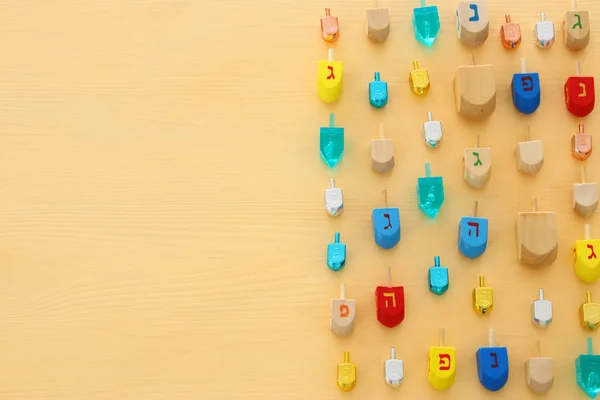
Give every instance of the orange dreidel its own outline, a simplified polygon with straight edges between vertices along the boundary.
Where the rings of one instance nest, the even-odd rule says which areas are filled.
[[[576,75],[568,78],[564,86],[564,92],[566,108],[571,114],[577,117],[584,117],[588,115],[593,111],[595,104],[595,96],[594,77],[590,76],[580,76],[580,65],[579,61],[576,61]]]
[[[505,18],[506,23],[501,26],[500,32],[500,36],[503,47],[507,49],[514,49],[518,48],[521,43],[521,33],[519,24],[511,22],[511,17],[507,14]]]
[[[592,136],[588,133],[584,133],[584,125],[579,123],[579,128],[578,133],[574,134],[571,139],[572,155],[575,159],[582,161],[586,160],[592,153]]]
[[[336,42],[339,38],[339,25],[338,18],[330,15],[330,8],[325,8],[326,17],[321,18],[321,32],[322,38],[325,42],[332,43]]]

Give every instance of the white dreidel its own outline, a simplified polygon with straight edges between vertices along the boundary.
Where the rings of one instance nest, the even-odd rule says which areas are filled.
[[[547,48],[553,44],[555,37],[555,31],[553,22],[549,21],[546,21],[544,13],[541,13],[541,21],[537,22],[534,29],[534,33],[537,46],[541,48]]]
[[[391,347],[391,359],[385,361],[384,366],[385,380],[388,385],[394,387],[398,387],[402,383],[404,375],[403,361],[395,358],[395,348]]]
[[[433,120],[431,112],[428,112],[428,120],[423,125],[423,133],[424,141],[427,146],[431,148],[437,148],[441,144],[443,137],[442,125],[440,121]]]
[[[330,180],[330,188],[326,189],[324,193],[325,201],[325,206],[326,210],[329,214],[333,216],[337,216],[341,214],[343,210],[343,192],[341,188],[336,188],[334,179],[332,177]]]
[[[552,303],[544,298],[544,290],[540,288],[539,291],[539,299],[534,301],[532,305],[532,316],[533,322],[537,325],[541,327],[545,327],[549,325],[552,321],[553,313],[552,307]]]

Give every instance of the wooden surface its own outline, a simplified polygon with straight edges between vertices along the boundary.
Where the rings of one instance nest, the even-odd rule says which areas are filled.
[[[579,181],[580,165],[570,156],[570,139],[580,121],[566,113],[561,88],[580,58],[583,74],[597,73],[600,62],[600,2],[580,0],[580,7],[589,9],[593,25],[590,46],[576,55],[561,44],[560,20],[570,1],[490,0],[490,38],[475,54],[476,62],[494,64],[498,92],[496,112],[487,121],[472,123],[459,118],[454,107],[452,80],[457,66],[470,64],[469,50],[459,45],[454,26],[455,1],[438,0],[443,29],[433,49],[425,49],[412,38],[411,11],[418,1],[379,1],[390,8],[391,33],[382,46],[367,41],[364,23],[369,2],[164,0],[6,1],[0,5],[0,188],[0,396],[3,400],[298,399],[450,399],[536,399],[526,386],[524,364],[540,338],[544,356],[554,357],[556,378],[548,399],[584,399],[575,382],[575,357],[586,350],[586,333],[579,324],[578,309],[589,289],[600,299],[600,285],[582,283],[574,274],[571,246],[584,235],[584,221],[572,211],[572,184]],[[518,211],[528,211],[534,195],[541,211],[556,211],[559,231],[558,260],[546,270],[529,269],[516,262],[515,225]],[[329,106],[319,101],[316,90],[316,62],[327,57],[327,45],[320,39],[319,20],[327,6],[340,18],[341,38],[335,45],[337,59],[345,62],[345,84],[340,102]],[[495,394],[487,393],[476,380],[475,351],[484,344],[493,325],[497,344],[509,347],[510,377],[506,388]],[[385,282],[387,265],[392,265],[394,282],[406,286],[406,320],[396,329],[383,328],[375,319],[374,287]],[[457,348],[457,380],[449,391],[438,394],[427,383],[427,350],[437,343],[439,327],[446,327],[446,344]],[[470,214],[477,199],[480,215],[491,219],[488,251],[477,261],[468,261],[457,252],[457,232],[459,217]],[[542,103],[534,116],[518,115],[510,100],[510,81],[524,55],[530,70],[541,73]],[[401,244],[389,252],[377,249],[372,238],[371,209],[382,206],[381,189],[387,188],[390,206],[400,206],[403,228]],[[462,149],[472,146],[479,130],[482,146],[493,147],[492,178],[484,190],[474,191],[463,181]],[[436,220],[429,220],[417,209],[415,187],[429,160],[434,174],[443,174],[447,199]],[[335,111],[337,124],[346,128],[346,155],[333,173],[318,158],[318,130]],[[348,339],[329,332],[329,306],[343,280],[349,298],[357,300],[356,329]],[[515,168],[514,149],[530,125],[532,138],[544,140],[545,164],[536,177],[523,176]],[[386,124],[386,137],[396,140],[395,169],[384,177],[372,171],[369,148],[381,121]],[[529,310],[540,286],[554,303],[554,323],[544,331],[532,325]],[[450,270],[450,290],[440,298],[427,292],[427,272],[436,254]],[[485,318],[474,313],[470,298],[481,274],[495,291],[495,310]],[[557,41],[548,51],[534,47],[533,28],[542,10],[557,25]],[[348,266],[335,274],[326,267],[325,250],[337,230],[348,247]],[[358,387],[345,394],[336,387],[336,368],[347,350],[358,367]],[[345,192],[345,214],[335,219],[326,216],[322,197],[331,176]],[[405,364],[405,382],[396,390],[384,385],[383,366],[392,345]],[[498,33],[506,12],[522,25],[523,43],[517,51],[503,50]],[[434,151],[423,146],[420,130],[429,110],[444,125],[444,144]],[[390,102],[382,111],[369,107],[367,88],[375,70],[389,83]],[[422,99],[412,94],[407,81],[414,59],[430,72],[432,91]],[[600,154],[588,159],[588,182],[600,181]],[[587,133],[598,134],[600,109],[585,120]],[[591,220],[593,238],[600,237],[600,219]]]

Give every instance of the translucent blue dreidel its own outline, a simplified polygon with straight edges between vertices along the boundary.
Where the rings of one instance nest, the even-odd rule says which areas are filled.
[[[384,190],[385,208],[377,208],[373,209],[372,216],[373,227],[375,243],[380,247],[386,249],[391,249],[400,241],[401,235],[400,214],[398,208],[389,208],[387,205],[387,190]]]
[[[374,76],[374,81],[369,83],[369,101],[371,105],[376,108],[382,108],[387,104],[388,100],[388,91],[387,82],[380,80],[380,73],[375,71]]]
[[[537,110],[540,104],[541,98],[541,87],[538,73],[526,72],[526,66],[525,59],[521,57],[520,64],[521,72],[513,75],[511,86],[513,104],[517,110],[524,114],[531,114]]]
[[[489,347],[482,347],[477,350],[476,357],[478,376],[480,383],[488,390],[494,392],[498,391],[504,387],[508,379],[509,373],[508,351],[506,347],[495,347],[494,338],[494,330],[490,327],[489,334]]]
[[[330,269],[334,271],[338,271],[345,267],[346,261],[346,245],[341,243],[340,242],[340,233],[336,231],[334,242],[328,244],[327,251],[327,265]]]
[[[431,218],[435,218],[439,211],[444,201],[444,195],[443,180],[441,176],[432,177],[431,172],[430,165],[428,161],[425,165],[426,176],[422,178],[418,178],[417,191],[417,197],[419,209],[426,215]]]
[[[587,337],[587,354],[582,354],[577,357],[576,362],[576,378],[578,386],[592,399],[596,398],[600,391],[600,355],[594,355],[593,352],[592,341],[591,337]]]
[[[472,259],[479,257],[484,253],[487,247],[488,237],[488,219],[477,217],[478,209],[478,203],[476,200],[474,208],[474,214],[472,217],[466,216],[462,217],[459,224],[458,235],[458,247],[460,252],[465,256]]]
[[[434,266],[429,269],[428,276],[429,290],[433,293],[437,295],[441,295],[445,293],[448,289],[449,285],[449,276],[448,269],[440,265],[440,257],[435,255],[434,260]]]
[[[332,168],[340,162],[344,153],[344,127],[335,127],[334,120],[334,114],[330,113],[330,127],[320,127],[320,151],[321,159],[327,164],[329,168]]]
[[[440,30],[440,20],[437,6],[426,6],[425,0],[420,0],[420,7],[414,9],[413,14],[413,26],[416,40],[430,48],[434,43]]]

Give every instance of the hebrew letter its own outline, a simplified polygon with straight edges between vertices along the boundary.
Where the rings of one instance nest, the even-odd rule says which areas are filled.
[[[472,154],[477,157],[477,161],[472,165],[477,166],[481,166],[482,164],[481,159],[480,161],[479,153],[477,152],[473,152]]]
[[[383,293],[384,297],[391,297],[392,299],[392,307],[395,308],[396,306],[396,304],[395,293],[391,292],[393,293]],[[385,299],[385,307],[388,308],[389,308],[389,304],[387,299]]]
[[[439,354],[439,370],[442,371],[446,371],[450,369],[451,363],[451,358],[449,354]]]
[[[390,214],[384,214],[384,217],[387,218],[388,222],[388,224],[389,225],[385,226],[384,230],[386,230],[390,228],[392,228],[391,220],[390,218]]]
[[[347,305],[343,304],[341,305],[340,306],[340,317],[348,317],[349,315],[349,308]]]
[[[588,257],[588,259],[595,259],[597,258],[595,253],[594,250],[594,246],[590,244],[587,244],[587,248],[590,249],[591,253]]]
[[[534,87],[533,83],[533,79],[529,76],[526,76],[521,78],[523,90],[525,92],[532,91]]]
[[[497,354],[493,352],[489,354],[494,358],[494,362],[491,366],[491,368],[498,368],[499,364],[498,366]]]
[[[581,22],[581,16],[578,14],[574,14],[574,18],[575,16],[577,19],[577,23],[575,23],[572,27],[572,29],[576,29],[574,28],[579,27],[579,29],[583,29]]]
[[[579,83],[579,87],[582,88],[582,92],[577,96],[579,97],[585,97],[587,96],[586,91],[586,87],[585,83]]]
[[[473,12],[473,16],[469,18],[469,22],[475,22],[479,21],[479,19],[478,8],[476,4],[470,4],[469,7]]]
[[[474,227],[475,229],[475,237],[479,237],[479,223],[475,222],[467,222],[467,225],[470,227]],[[468,236],[470,237],[472,232],[471,228],[470,230],[469,228]]]
[[[334,70],[333,71],[333,66],[329,66],[327,67],[330,72],[330,74],[327,78],[327,80],[331,79],[335,79]]]

